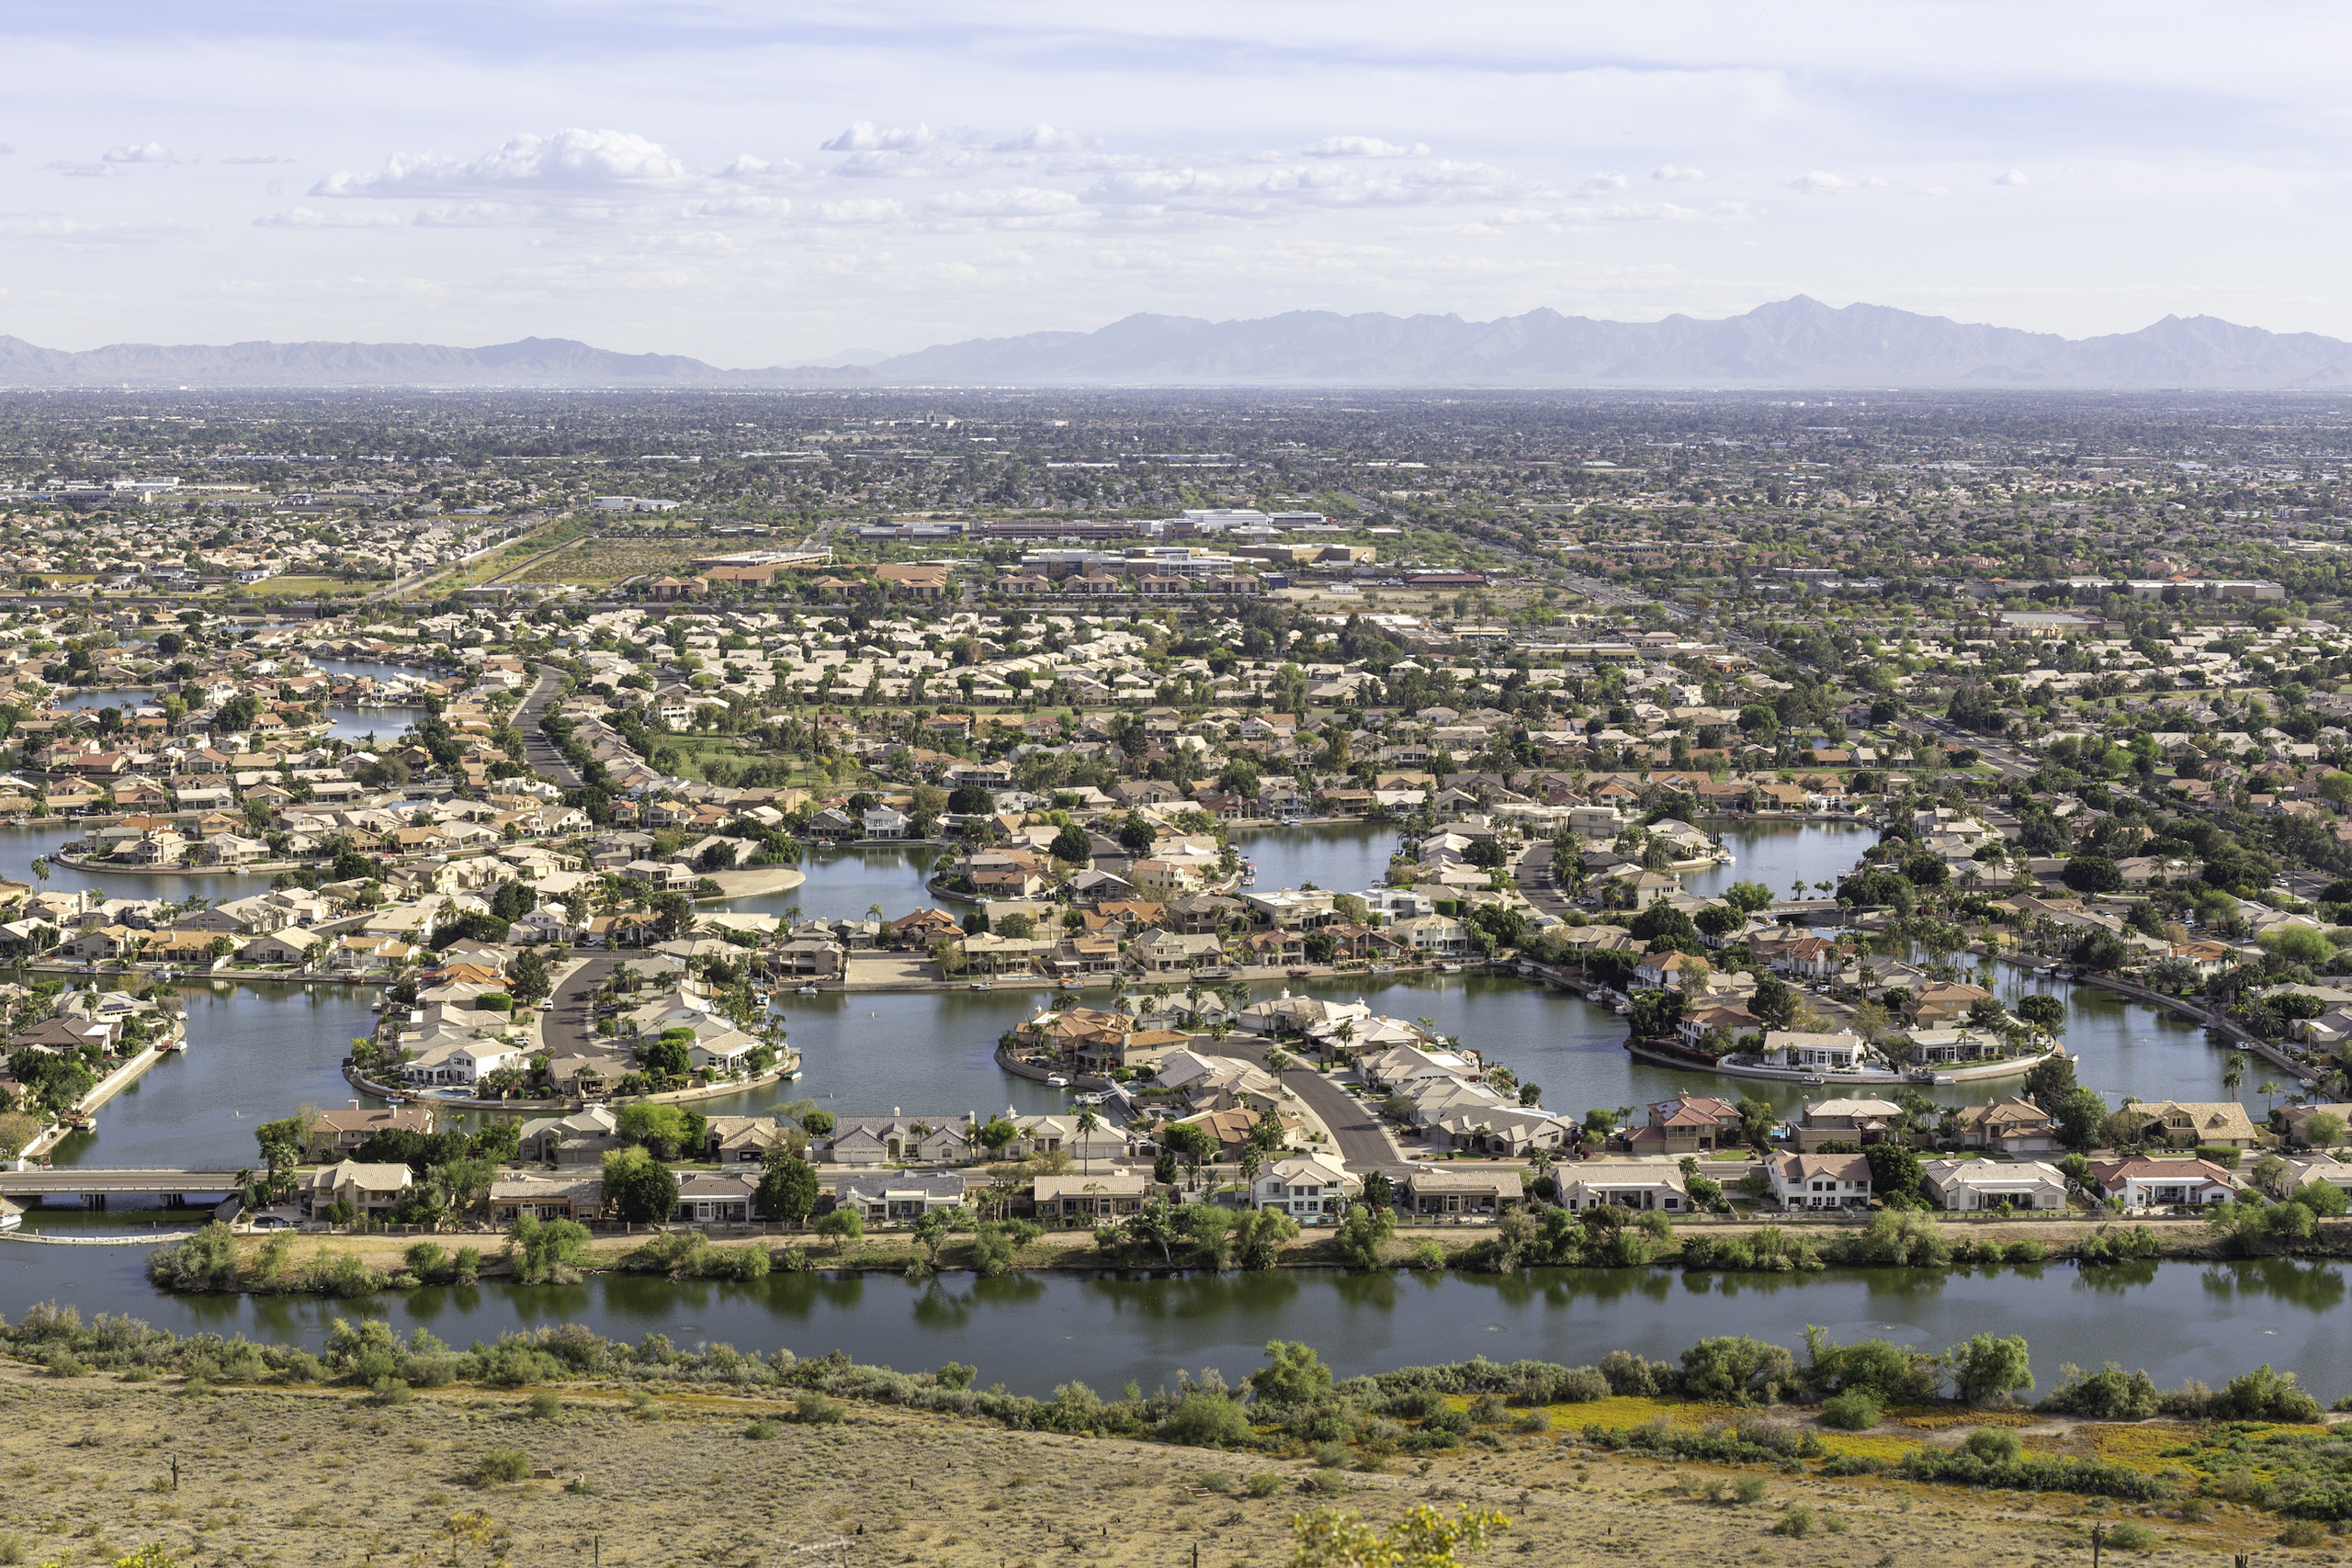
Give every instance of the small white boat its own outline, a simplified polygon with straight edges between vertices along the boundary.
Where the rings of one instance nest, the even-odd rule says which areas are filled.
[[[1060,1088],[1069,1088],[1069,1079],[1062,1075],[1048,1075],[1045,1081],[1048,1087]]]
[[[967,988],[977,991],[988,991],[992,989],[992,983],[986,980],[967,982]]]
[[[797,987],[796,994],[801,996],[814,996],[819,994],[819,989],[814,984],[808,984]]]

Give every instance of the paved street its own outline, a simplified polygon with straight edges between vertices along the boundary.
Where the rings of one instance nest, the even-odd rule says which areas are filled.
[[[547,666],[538,666],[537,680],[516,714],[515,726],[524,737],[527,761],[539,773],[566,787],[579,787],[585,782],[560,751],[539,730],[543,712],[560,692],[561,672]]]
[[[595,1034],[593,998],[612,971],[627,958],[627,954],[605,954],[590,957],[577,969],[558,984],[553,998],[555,1008],[542,1015],[540,1036],[550,1056],[612,1051],[614,1042]]]

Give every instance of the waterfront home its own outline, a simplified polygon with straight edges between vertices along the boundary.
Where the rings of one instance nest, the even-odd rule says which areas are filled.
[[[1458,1152],[1481,1153],[1498,1157],[1521,1157],[1539,1150],[1559,1150],[1575,1144],[1581,1135],[1581,1124],[1554,1115],[1539,1108],[1509,1106],[1457,1111],[1442,1116],[1431,1126],[1430,1139]]]
[[[956,1172],[913,1173],[898,1172],[854,1176],[842,1179],[835,1186],[832,1207],[853,1211],[869,1224],[910,1220],[937,1210],[955,1211],[963,1207],[967,1187],[966,1177]]]
[[[547,1082],[558,1091],[586,1101],[608,1097],[621,1079],[637,1069],[633,1057],[623,1054],[578,1053],[551,1057],[544,1072]]]
[[[2093,1179],[2107,1196],[2119,1201],[2128,1210],[2217,1204],[2230,1201],[2238,1191],[2238,1181],[2222,1166],[2199,1158],[2159,1158],[2143,1155],[2090,1163]]]
[[[2282,1190],[2290,1191],[2309,1182],[2323,1182],[2352,1194],[2352,1165],[2326,1154],[2289,1158],[2287,1162],[2293,1175],[2282,1186]]]
[[[518,1158],[544,1164],[591,1164],[600,1162],[606,1152],[622,1145],[616,1134],[617,1117],[604,1106],[590,1106],[580,1111],[560,1117],[526,1119],[521,1130]]]
[[[684,1172],[678,1179],[678,1201],[672,1219],[681,1223],[745,1222],[752,1218],[752,1202],[758,1182],[752,1177],[729,1173]]]
[[[1211,1055],[1186,1049],[1167,1053],[1153,1083],[1174,1091],[1195,1109],[1221,1109],[1236,1105],[1268,1111],[1290,1097],[1277,1077],[1243,1059]]]
[[[1459,1053],[1411,1045],[1398,1045],[1374,1055],[1359,1057],[1358,1074],[1366,1086],[1379,1092],[1394,1093],[1419,1080],[1435,1078],[1469,1081],[1479,1077],[1480,1064]]]
[[[331,942],[329,939],[296,924],[254,937],[237,953],[241,961],[259,964],[300,964],[309,963],[312,947],[323,953]]]
[[[2323,1113],[2334,1116],[2344,1128],[2352,1128],[2352,1104],[2339,1101],[2281,1105],[2271,1112],[2271,1122],[2288,1142],[2309,1146],[2313,1140],[2307,1129],[2311,1118]],[[2340,1130],[2333,1142],[2338,1144],[2344,1143],[2346,1134]]]
[[[971,1120],[968,1116],[905,1116],[895,1109],[889,1116],[840,1116],[830,1138],[816,1157],[838,1165],[938,1164],[960,1161],[969,1156]]]
[[[435,1116],[431,1107],[405,1105],[367,1109],[356,1099],[345,1109],[321,1111],[306,1131],[305,1156],[318,1160],[336,1152],[355,1148],[379,1133],[399,1131],[427,1134],[434,1131]]]
[[[2006,1052],[2005,1043],[1996,1036],[1985,1034],[1965,1025],[1932,1028],[1915,1028],[1906,1032],[1911,1044],[1908,1060],[1922,1065],[1946,1065],[2001,1055]]]
[[[1515,1169],[1471,1167],[1431,1170],[1414,1170],[1401,1180],[1400,1208],[1407,1213],[1424,1216],[1467,1217],[1491,1217],[1523,1200],[1521,1174]]]
[[[1743,1035],[1758,1032],[1762,1021],[1742,1003],[1708,998],[1690,1007],[1677,1025],[1677,1033],[1685,1044],[1697,1049],[1711,1037],[1734,1042]]]
[[[2124,1109],[2139,1124],[2141,1141],[2166,1143],[2174,1147],[2222,1147],[2246,1149],[2259,1146],[2265,1140],[2239,1101],[2184,1102],[2167,1101],[2130,1105]]]
[[[1361,1191],[1361,1179],[1350,1174],[1337,1156],[1312,1154],[1279,1158],[1250,1185],[1250,1202],[1256,1208],[1280,1210],[1305,1224],[1335,1222],[1351,1198]]]
[[[770,1151],[792,1146],[795,1135],[771,1116],[744,1116],[722,1115],[708,1117],[706,1127],[706,1158],[721,1165],[763,1165]]]
[[[2063,1173],[2052,1165],[2039,1162],[1999,1162],[1978,1159],[1936,1159],[1922,1164],[1922,1179],[1927,1197],[1939,1207],[1948,1211],[1986,1211],[2007,1207],[2018,1210],[2061,1211],[2067,1206],[2068,1181]]]
[[[1663,1162],[1599,1161],[1557,1167],[1555,1177],[1561,1206],[1575,1212],[1609,1204],[1644,1211],[1688,1212],[1691,1206],[1686,1181],[1678,1165]]]
[[[414,1184],[414,1173],[407,1164],[362,1163],[346,1159],[334,1165],[304,1173],[297,1179],[297,1189],[305,1213],[317,1215],[336,1202],[347,1203],[356,1217],[374,1217],[397,1205]]]
[[[1744,1142],[1742,1115],[1732,1102],[1717,1098],[1685,1094],[1648,1105],[1646,1125],[1629,1134],[1626,1140],[1635,1153],[1682,1156],[1736,1146]]]
[[[1967,1014],[1976,1002],[1990,998],[1990,991],[1968,983],[1936,981],[1913,988],[1900,1010],[1906,1021],[1917,1027],[1936,1028]]]
[[[1202,1112],[1182,1118],[1174,1124],[1191,1126],[1205,1134],[1216,1146],[1217,1160],[1237,1159],[1250,1144],[1265,1113],[1243,1108],[1231,1108]],[[1276,1120],[1284,1145],[1300,1124],[1295,1117],[1277,1116]]]
[[[1073,1044],[1068,1052],[1069,1062],[1081,1071],[1103,1075],[1123,1067],[1132,1071],[1159,1072],[1171,1052],[1189,1048],[1194,1037],[1182,1032],[1169,1030],[1142,1030],[1092,1037]]]
[[[1109,1218],[1138,1213],[1148,1195],[1150,1174],[1141,1171],[1117,1171],[1102,1173],[1041,1176],[1033,1179],[1029,1199],[1032,1210],[1038,1219]]]
[[[1874,1097],[1804,1100],[1793,1127],[1800,1150],[1815,1152],[1826,1143],[1835,1142],[1859,1145],[1889,1141],[1903,1112],[1901,1106]]]
[[[1853,1071],[1869,1062],[1874,1065],[1877,1054],[1862,1038],[1849,1032],[1825,1032],[1774,1031],[1764,1035],[1762,1060],[1766,1066],[1826,1073]]]
[[[2048,1112],[2022,1097],[2010,1096],[1982,1106],[1962,1107],[1951,1114],[1960,1132],[1962,1146],[2011,1155],[2053,1152],[2059,1146],[2053,1121]]]
[[[687,1047],[689,1059],[694,1068],[713,1077],[732,1076],[749,1071],[752,1055],[763,1047],[764,1043],[757,1037],[739,1030],[729,1028],[702,1034]]]
[[[1812,1210],[1867,1207],[1871,1200],[1871,1174],[1867,1158],[1860,1154],[1791,1154],[1765,1161],[1769,1194],[1784,1210]]]
[[[530,1055],[523,1042],[484,1037],[451,1029],[445,1024],[434,1032],[413,1040],[403,1036],[402,1050],[414,1052],[400,1069],[402,1078],[412,1086],[471,1086],[503,1068],[524,1066]]]
[[[602,1176],[548,1177],[503,1170],[494,1177],[488,1201],[489,1217],[493,1224],[508,1224],[524,1216],[543,1220],[591,1221],[601,1213],[603,1201]]]
[[[1452,1117],[1485,1111],[1504,1111],[1515,1107],[1515,1099],[1486,1084],[1450,1077],[1426,1077],[1413,1080],[1390,1096],[1392,1112],[1398,1108],[1394,1102],[1402,1101],[1404,1112],[1401,1119],[1415,1126],[1433,1127]]]

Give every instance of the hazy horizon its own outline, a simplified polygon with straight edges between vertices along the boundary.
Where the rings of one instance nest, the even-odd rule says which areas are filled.
[[[48,348],[303,340],[485,344],[539,335],[752,367],[1048,330],[1087,331],[1140,311],[1232,321],[1306,310],[1496,319],[1543,307],[1615,321],[1723,317],[1799,293],[2075,337],[2136,330],[2172,313],[2352,339],[2352,303],[2334,286],[2347,122],[2333,76],[2352,17],[2311,8],[1828,5],[1768,13],[1715,2],[1646,8],[1489,6],[1470,12],[1203,4],[1178,14],[1039,0],[770,7],[726,0],[366,3],[330,7],[138,0],[102,12],[20,7],[1,27],[16,68],[0,130],[0,234],[12,242],[0,331]]]

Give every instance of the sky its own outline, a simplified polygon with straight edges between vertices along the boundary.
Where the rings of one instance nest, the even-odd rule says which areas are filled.
[[[0,331],[47,347],[305,339],[491,344],[536,334],[760,367],[1040,330],[1090,330],[1138,311],[1229,319],[1302,310],[1503,317],[1539,308],[1623,320],[1728,315],[1798,293],[2082,336],[2193,314],[2352,338],[2352,293],[2339,285],[2352,225],[2352,100],[2340,88],[2352,9],[2318,5],[1976,0],[1973,3],[1391,4],[1389,0],[118,0],[85,6],[0,4]]]

